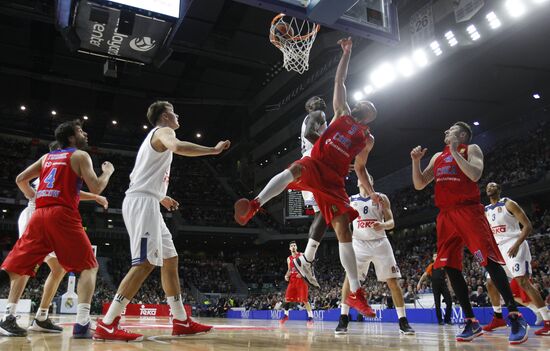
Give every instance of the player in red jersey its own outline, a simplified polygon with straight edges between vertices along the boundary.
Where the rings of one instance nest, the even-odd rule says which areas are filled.
[[[63,122],[55,131],[55,137],[62,149],[46,154],[18,175],[16,181],[19,188],[29,200],[36,197],[36,209],[23,235],[17,242],[3,263],[0,272],[0,286],[30,276],[35,276],[35,271],[49,253],[54,251],[61,266],[68,272],[80,273],[77,289],[79,300],[76,319],[73,329],[73,338],[91,338],[90,327],[90,305],[95,286],[97,264],[90,241],[83,228],[78,210],[79,192],[84,180],[91,193],[98,194],[104,190],[114,169],[112,163],[104,162],[102,166],[103,174],[99,177],[95,174],[89,153],[79,150],[87,145],[87,135],[82,129],[78,121]],[[11,316],[2,323],[2,328],[13,336],[18,333],[9,333],[10,328],[18,329],[15,317]],[[36,191],[29,185],[29,181],[37,177],[41,180]]]
[[[244,226],[267,201],[279,194],[287,188],[312,192],[326,222],[334,227],[339,243],[340,260],[348,276],[352,293],[345,302],[367,316],[375,316],[374,312],[367,303],[364,290],[360,288],[355,255],[352,244],[352,234],[348,225],[359,215],[350,205],[349,197],[345,190],[345,178],[349,171],[349,164],[354,160],[354,169],[368,193],[379,204],[381,199],[374,191],[368,179],[366,167],[367,158],[374,144],[374,139],[370,133],[367,124],[376,118],[376,109],[370,101],[359,101],[351,111],[347,103],[345,82],[352,46],[351,38],[339,40],[343,53],[336,72],[333,101],[334,117],[327,129],[316,142],[309,157],[305,157],[292,163],[289,168],[272,178],[255,200],[240,199],[235,204],[235,221]],[[309,115],[325,114],[321,111],[314,111]]]
[[[308,286],[304,279],[297,270],[294,263],[294,260],[303,254],[297,251],[297,245],[295,241],[291,241],[289,247],[291,254],[287,259],[287,263],[288,269],[285,275],[285,279],[288,283],[288,284],[285,296],[285,302],[283,306],[284,311],[284,315],[280,321],[283,325],[289,318],[289,309],[293,304],[300,303],[304,304],[308,314],[307,323],[308,327],[313,325],[313,315],[311,306],[308,300]]]
[[[519,312],[503,268],[504,260],[498,248],[480,202],[480,194],[477,182],[481,177],[483,169],[483,153],[478,145],[470,144],[472,133],[470,126],[463,122],[457,122],[445,131],[445,149],[432,157],[427,167],[422,171],[420,167],[420,161],[427,151],[418,146],[411,151],[413,184],[416,190],[422,190],[435,179],[435,204],[440,210],[437,220],[437,258],[433,268],[444,267],[456,295],[460,303],[466,318],[465,329],[456,337],[457,341],[469,341],[484,333],[475,317],[468,296],[467,286],[462,273],[462,255],[464,246],[467,246],[480,265],[484,266],[498,290],[504,299],[509,311],[509,317],[512,328],[509,338],[510,344],[518,344],[527,340],[527,324]]]

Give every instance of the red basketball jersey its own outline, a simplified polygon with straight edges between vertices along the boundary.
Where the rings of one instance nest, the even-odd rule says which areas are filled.
[[[47,154],[42,166],[39,184],[36,193],[36,208],[52,206],[63,206],[77,210],[79,202],[79,194],[82,184],[82,179],[72,170],[70,161],[72,154],[76,151],[75,147],[70,149],[58,150],[51,152]]]
[[[349,172],[349,166],[357,154],[363,150],[366,145],[367,136],[365,134],[369,127],[357,123],[350,115],[345,115],[340,117],[329,125],[329,126],[316,142],[311,153],[311,157],[321,161],[336,171],[338,175],[345,177]]]
[[[461,170],[452,155],[447,144],[442,153],[436,159],[434,163],[435,193],[435,205],[441,209],[463,205],[476,204],[480,204],[480,193],[477,183],[468,178]],[[466,160],[468,156],[468,146],[464,144],[459,144],[458,149],[459,152]]]
[[[298,252],[297,251],[297,255],[295,256],[290,255],[288,258],[290,262],[290,279],[299,279],[297,276],[299,273],[296,268],[292,259],[300,257],[302,254]]]

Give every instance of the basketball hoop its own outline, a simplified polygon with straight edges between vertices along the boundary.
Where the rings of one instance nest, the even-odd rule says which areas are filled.
[[[306,20],[299,20],[293,17],[290,18],[290,22],[285,22],[285,14],[280,13],[273,18],[270,29],[270,42],[283,53],[283,65],[287,71],[293,70],[301,74],[309,69],[309,56],[312,45],[320,28],[318,24],[313,23]]]

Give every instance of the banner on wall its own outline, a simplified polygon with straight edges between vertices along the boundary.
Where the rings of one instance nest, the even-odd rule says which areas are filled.
[[[169,305],[165,304],[128,304],[126,308],[122,312],[122,316],[129,316],[152,317],[164,317],[171,316],[171,311]],[[189,305],[184,305],[185,310],[188,316],[192,316],[192,307]],[[102,314],[104,315],[107,313],[110,303],[104,303],[102,309]]]

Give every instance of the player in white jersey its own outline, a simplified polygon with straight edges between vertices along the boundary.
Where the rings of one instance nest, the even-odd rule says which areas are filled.
[[[535,331],[535,335],[543,335],[550,336],[550,313],[540,294],[530,281],[531,269],[531,253],[526,239],[533,229],[530,221],[521,207],[514,201],[505,197],[501,197],[501,186],[493,181],[486,185],[486,193],[492,204],[485,206],[485,213],[494,235],[496,241],[506,264],[505,270],[509,278],[513,279],[511,284],[514,297],[523,304],[528,305],[532,304],[531,308],[540,313],[544,321],[543,328]],[[502,317],[502,311],[500,303],[500,294],[490,279],[488,278],[487,283],[488,292],[494,309],[494,314],[492,322],[483,328],[486,331],[492,331],[496,329],[506,327],[506,323]]]
[[[53,323],[48,317],[49,307],[58,289],[59,285],[65,276],[66,272],[59,262],[54,252],[52,252],[43,260],[51,270],[44,284],[40,305],[32,322],[27,330],[38,332],[61,333],[63,329],[59,326]],[[19,298],[27,284],[29,276],[23,276],[21,279],[13,280],[7,302],[4,316],[4,320],[10,315],[15,315]],[[35,197],[28,201],[27,207],[19,214],[18,222],[19,238],[23,235],[35,209]],[[80,191],[80,201],[90,200],[95,201],[106,209],[108,205],[107,199],[103,196],[83,191]],[[36,178],[31,184],[32,188],[36,191],[40,182],[40,178]],[[56,141],[49,144],[50,152],[60,147]]]
[[[294,265],[298,271],[311,286],[320,287],[313,270],[312,262],[314,261],[316,252],[327,229],[327,225],[314,198],[313,193],[306,191],[302,191],[305,206],[312,206],[315,214],[309,230],[309,239],[303,254],[293,259]],[[302,157],[309,156],[314,144],[320,136],[327,128],[327,123],[323,114],[313,114],[310,112],[319,111],[326,111],[326,104],[324,100],[316,95],[307,100],[305,107],[308,114],[304,119],[301,129],[301,147]]]
[[[156,101],[148,107],[147,118],[154,127],[147,135],[138,152],[135,165],[130,177],[130,185],[122,205],[123,218],[130,238],[132,266],[120,284],[117,293],[104,318],[98,322],[94,336],[94,340],[110,340],[139,341],[143,339],[142,335],[129,332],[119,327],[120,316],[125,307],[135,295],[145,280],[157,265],[161,268],[162,286],[173,316],[172,335],[178,336],[211,331],[211,327],[195,322],[185,312],[181,298],[181,289],[179,279],[178,255],[174,246],[171,234],[165,223],[160,210],[160,204],[170,211],[178,210],[179,202],[166,195],[167,191],[173,154],[191,157],[219,154],[230,146],[229,140],[221,141],[214,147],[206,147],[177,139],[175,132],[179,127],[178,116],[174,111],[173,105],[166,101]]]
[[[386,282],[391,292],[392,298],[395,305],[399,321],[400,333],[407,335],[416,334],[410,326],[406,317],[405,306],[402,290],[398,284],[397,280],[401,275],[395,259],[391,245],[386,234],[386,230],[392,230],[395,225],[390,202],[386,194],[378,193],[383,202],[381,206],[373,202],[364,186],[358,180],[359,193],[350,197],[351,206],[359,212],[359,217],[353,221],[353,235],[352,240],[357,262],[359,276],[362,281],[366,280],[371,262],[373,263],[378,281]],[[346,334],[349,321],[349,306],[342,302],[340,319],[335,334]],[[348,280],[346,276],[342,289],[342,301],[346,301],[350,291]],[[373,186],[373,178],[369,173],[369,180]]]

